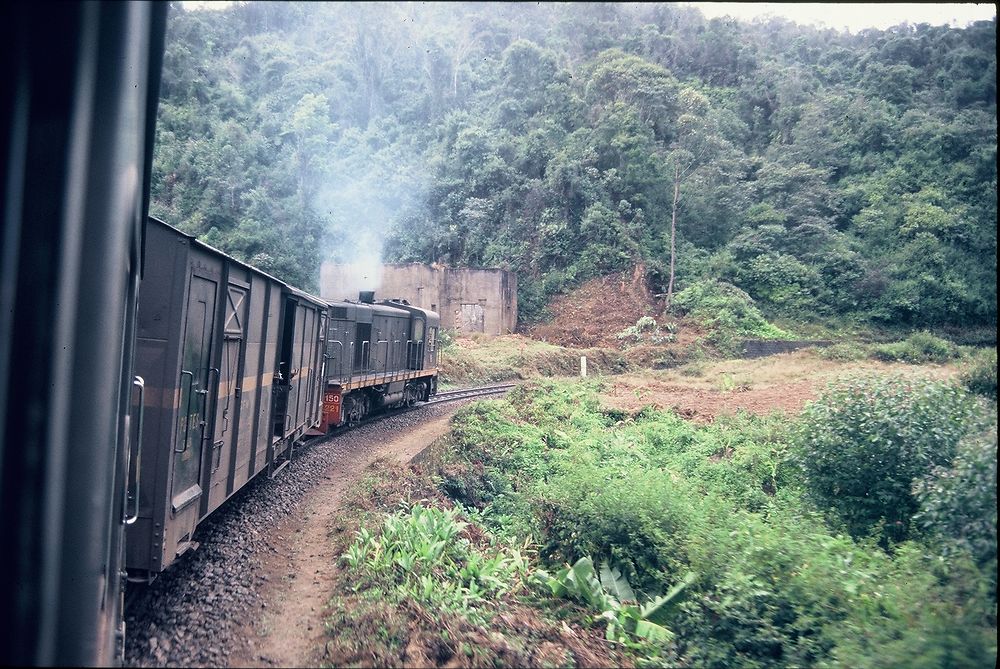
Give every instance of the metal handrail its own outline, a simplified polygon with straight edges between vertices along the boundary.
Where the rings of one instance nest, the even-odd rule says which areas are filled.
[[[340,363],[338,373],[338,378],[342,377],[343,373],[343,349],[344,345],[341,341],[334,339],[329,343],[339,345],[341,348],[340,352],[341,354],[339,359]],[[325,356],[328,358],[337,359],[336,356]]]
[[[140,469],[141,447],[143,432],[144,402],[144,392],[145,388],[144,379],[140,376],[135,376],[132,385],[139,388],[139,408],[137,424],[137,436],[134,442],[135,457],[133,458],[131,445],[126,451],[126,462],[125,473],[126,481],[123,508],[124,513],[123,524],[128,525],[135,523],[139,515]],[[135,487],[131,497],[129,491],[133,460],[135,465]],[[128,511],[130,497],[134,505],[132,513]]]
[[[377,340],[375,346],[376,344],[376,364],[377,362],[377,348],[379,344],[385,343],[387,347],[386,355],[384,360],[382,376],[383,384],[387,375],[388,355],[388,340]],[[375,371],[377,374],[377,369]]]
[[[202,414],[203,420],[201,421],[202,429],[202,433],[201,440],[203,445],[206,440],[212,441],[214,437],[207,428],[209,427],[209,418],[207,414],[207,407],[208,395],[210,391],[211,385],[210,381],[212,372],[215,372],[217,385],[216,388],[216,397],[218,390],[218,383],[220,383],[220,369],[212,367],[208,369],[206,376],[206,386],[204,390],[199,391],[202,395]]]
[[[185,419],[184,436],[182,442],[183,446],[179,451],[175,443],[174,450],[175,453],[184,453],[187,449],[188,443],[190,416],[190,407],[191,397],[193,393],[194,372],[182,369],[180,376],[181,378],[179,384],[183,390],[183,376],[189,375],[188,392],[188,396],[185,408]]]

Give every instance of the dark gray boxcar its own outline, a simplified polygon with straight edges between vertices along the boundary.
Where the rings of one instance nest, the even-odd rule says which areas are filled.
[[[139,518],[128,530],[127,565],[134,574],[156,575],[192,546],[191,537],[197,524],[263,468],[273,469],[278,458],[319,418],[318,350],[324,304],[154,218],[147,227],[147,268],[139,295],[136,371],[146,380],[145,411],[141,449]]]

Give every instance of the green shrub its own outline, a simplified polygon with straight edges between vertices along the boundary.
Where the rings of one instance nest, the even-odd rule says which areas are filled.
[[[650,445],[645,449],[654,455],[652,463],[679,473],[702,494],[712,493],[721,497],[734,507],[750,511],[761,511],[767,508],[777,491],[799,485],[799,473],[789,460],[787,438],[787,419],[783,416],[758,417],[743,412],[732,416],[721,416],[712,424],[699,429],[673,416],[651,416],[635,428]],[[672,419],[681,426],[670,425]]]
[[[644,643],[658,644],[671,641],[674,635],[664,624],[683,597],[685,589],[696,579],[695,574],[690,573],[665,595],[647,598],[641,603],[625,577],[605,561],[597,572],[590,557],[581,557],[573,566],[567,565],[553,576],[542,570],[535,573],[535,580],[548,589],[553,596],[576,600],[597,612],[607,622],[606,639],[642,648]]]
[[[688,666],[724,669],[730,667],[807,667],[826,657],[835,643],[826,632],[846,619],[856,605],[878,587],[876,578],[884,568],[885,556],[879,552],[869,553],[845,536],[830,536],[820,519],[798,512],[785,511],[770,514],[766,520],[757,514],[740,513],[721,515],[689,537],[691,557],[705,575],[695,596],[685,607],[685,614],[670,626],[687,645],[683,654]]]
[[[746,338],[767,339],[791,339],[792,335],[769,323],[756,307],[753,300],[747,293],[728,283],[715,281],[702,281],[689,286],[675,296],[673,306],[682,313],[690,316],[710,329],[709,341],[722,351],[730,354],[735,353],[740,339]]]
[[[872,357],[885,362],[903,362],[913,364],[934,363],[943,364],[953,359],[959,355],[958,349],[953,344],[926,331],[922,331],[913,334],[903,341],[875,346],[872,352]]]
[[[344,553],[341,559],[360,576],[393,586],[396,596],[462,613],[475,618],[485,604],[515,587],[521,577],[526,575],[526,562],[518,549],[497,550],[489,554],[477,549],[461,534],[469,524],[459,520],[457,509],[443,510],[418,504],[393,514],[384,516],[381,529],[375,534],[364,528],[358,531],[355,541]]]
[[[447,352],[454,349],[455,337],[455,330],[446,328],[440,328],[438,332],[438,344],[439,350]]]
[[[973,427],[973,418],[979,414],[975,401],[961,389],[952,384],[924,379],[867,375],[845,379],[831,385],[820,399],[810,404],[802,413],[796,438],[797,459],[803,471],[807,490],[821,507],[832,509],[854,537],[866,536],[884,522],[882,538],[898,542],[906,538],[911,518],[918,506],[910,490],[913,482],[938,466],[946,466],[952,461],[958,441]]]
[[[908,663],[907,647],[941,665],[971,666],[989,654],[989,603],[983,576],[963,554],[944,562],[912,542],[897,544],[891,557],[871,539],[856,540],[829,527],[806,495],[805,469],[797,465],[805,450],[797,441],[804,428],[789,429],[787,420],[739,415],[700,427],[667,412],[646,410],[636,414],[599,407],[592,383],[543,382],[479,409],[464,410],[455,422],[456,451],[491,490],[479,517],[535,537],[543,568],[570,565],[543,579],[554,594],[579,600],[608,621],[607,633],[636,651],[638,664],[703,667],[897,666]],[[876,444],[899,431],[905,448],[848,446],[860,457],[872,457],[877,470],[908,481],[917,476],[876,461],[911,458],[945,463],[928,452],[963,430],[978,401],[948,384],[876,378],[853,385],[841,383],[843,397],[827,394],[821,401],[831,410],[846,402],[845,413],[812,430],[838,449],[844,437]],[[640,630],[644,607],[636,603],[673,588],[682,573],[698,573],[685,588],[686,599]],[[596,565],[606,561],[609,578],[598,578]]]
[[[926,554],[920,545],[908,542],[900,547],[891,561],[887,561],[860,590],[844,620],[826,628],[828,639],[834,643],[827,661],[820,665],[853,669],[894,669],[898,667],[917,669],[962,668],[975,669],[996,666],[996,636],[995,603],[989,605],[974,582],[979,577],[961,561],[953,559],[946,563]]]
[[[816,268],[803,263],[791,255],[770,253],[756,256],[739,266],[737,273],[738,283],[748,287],[762,301],[781,309],[783,313],[814,314],[818,311],[826,311],[830,309],[816,296],[821,292],[823,280]]]
[[[846,362],[850,362],[865,359],[870,355],[867,350],[863,345],[853,342],[841,342],[830,346],[818,349],[817,354],[822,359]]]
[[[930,534],[943,556],[949,557],[959,551],[966,551],[994,580],[994,598],[997,559],[997,434],[995,428],[987,433],[967,437],[960,442],[956,456],[950,468],[938,468],[914,485],[914,494],[921,508],[914,518],[915,525]]]
[[[960,378],[965,387],[971,392],[996,400],[997,396],[997,352],[995,348],[975,356],[973,363],[963,371]]]
[[[553,563],[573,562],[580,557],[590,555],[595,559],[619,565],[628,579],[641,593],[661,592],[670,586],[674,574],[683,573],[691,567],[684,543],[694,517],[701,511],[700,505],[690,502],[691,491],[684,486],[675,485],[658,471],[634,472],[629,477],[609,477],[599,466],[576,464],[561,475],[550,479],[538,492],[533,504],[543,533],[539,556]]]

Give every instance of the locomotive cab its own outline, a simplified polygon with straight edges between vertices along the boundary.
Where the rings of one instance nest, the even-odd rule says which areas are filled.
[[[385,300],[381,304],[406,311],[410,314],[411,322],[411,345],[408,355],[408,368],[415,370],[437,368],[437,347],[438,333],[440,326],[440,317],[436,312],[416,307],[403,300]]]

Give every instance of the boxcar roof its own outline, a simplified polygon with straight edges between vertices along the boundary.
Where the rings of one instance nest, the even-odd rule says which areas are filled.
[[[240,266],[264,276],[283,286],[295,295],[309,300],[319,305],[327,305],[328,301],[295,287],[280,279],[262,270],[201,241],[192,235],[151,215],[147,219],[171,230],[176,234],[187,238],[195,245],[211,253],[224,258]]]

